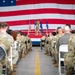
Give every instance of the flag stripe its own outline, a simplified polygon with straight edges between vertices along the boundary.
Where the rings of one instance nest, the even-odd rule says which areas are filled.
[[[20,15],[16,16],[4,17],[0,17],[0,21],[4,22],[13,21],[23,20],[27,20],[40,19],[58,19],[71,20],[75,20],[75,19],[74,15],[70,15],[62,14],[56,14],[50,13],[52,14],[39,14],[27,15]]]
[[[68,4],[75,4],[75,0],[33,0],[35,1],[29,0],[17,0],[17,5],[29,4],[33,4],[42,3],[55,3]]]
[[[53,9],[51,8],[62,9],[71,10],[75,10],[75,4],[62,4],[50,3],[42,3],[40,4],[34,4],[28,5],[30,4],[26,5],[22,5],[16,6],[12,6],[8,7],[10,6],[4,7],[0,7],[0,12],[8,12],[13,11],[24,10],[28,10],[41,9],[45,8],[49,9],[47,8],[51,9],[49,8]]]
[[[48,23],[51,24],[66,24],[67,23],[68,24],[75,25],[75,20],[70,20],[58,19],[42,19],[42,23],[45,24],[46,24],[46,20],[48,20]],[[19,20],[17,21],[13,21],[7,22],[10,26],[14,26],[17,25],[15,26],[24,25],[29,25],[29,20]],[[30,20],[30,24],[34,24],[35,20]]]
[[[53,8],[48,9],[50,8],[46,8],[44,9],[40,9],[28,10],[24,10],[16,11],[4,12],[0,12],[0,16],[3,17],[7,16],[11,16],[24,15],[37,14],[42,14],[49,13],[47,14],[52,13],[56,13],[54,14],[58,13],[57,14],[59,13],[61,14],[65,14],[74,15],[75,14],[75,10],[71,10],[59,9],[53,9],[55,8],[51,9]]]
[[[28,30],[29,26],[27,25],[17,25],[19,26],[13,25],[15,26],[10,26],[10,29],[15,30]],[[65,24],[48,24],[50,30],[51,29],[57,29],[57,27],[62,27],[63,29],[64,25]],[[34,24],[31,24],[31,29],[34,30],[35,28],[34,29]],[[43,29],[46,29],[46,24],[43,24]],[[71,25],[72,27],[73,30],[75,27],[75,25]]]
[[[33,28],[30,32],[31,34],[35,33],[35,30]],[[49,29],[48,31],[50,32],[55,31],[57,30],[53,29]],[[21,30],[21,32],[29,33],[28,32],[28,30]],[[43,30],[45,34],[46,30],[46,29]],[[33,37],[34,37],[34,36],[33,35]],[[37,37],[37,36],[36,35],[36,37]]]

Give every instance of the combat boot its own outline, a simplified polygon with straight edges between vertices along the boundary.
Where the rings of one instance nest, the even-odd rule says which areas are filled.
[[[56,67],[58,67],[58,62],[56,61],[54,65]]]
[[[73,75],[74,70],[71,66],[70,68],[67,68],[66,75]]]
[[[15,64],[13,64],[13,72],[16,72],[17,65]]]
[[[13,68],[17,68],[17,65],[15,64],[13,64]]]
[[[12,72],[12,74],[10,75],[16,75],[16,72]]]
[[[55,63],[54,66],[57,67],[58,67],[58,63]]]
[[[55,61],[52,57],[52,63],[54,66],[55,62]]]
[[[26,52],[22,51],[22,58],[25,58],[25,53]]]
[[[12,70],[8,70],[7,68],[7,75],[11,75],[12,74]]]
[[[46,52],[43,54],[47,55],[48,53],[47,49]]]

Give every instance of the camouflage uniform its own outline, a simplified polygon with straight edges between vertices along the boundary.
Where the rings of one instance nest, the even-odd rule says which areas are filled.
[[[29,46],[28,42],[29,38],[26,34],[25,38],[25,42],[26,48],[25,52],[26,50],[26,54],[28,54],[29,50]]]
[[[17,41],[14,41],[14,44],[12,49],[13,49],[12,53],[12,57],[13,63],[12,61],[13,65],[16,65],[17,64],[19,59],[19,56],[18,51],[16,46],[15,48],[15,42]]]
[[[58,62],[58,51],[56,47],[57,42],[58,40],[63,34],[58,34],[55,36],[53,36],[51,44],[52,49],[51,47],[52,51],[52,55],[53,59],[52,59],[54,64],[57,64]]]
[[[22,40],[21,42],[22,36],[21,38],[21,33],[17,34],[16,40],[17,44],[17,48],[19,56],[19,60],[20,60],[22,55],[21,48],[21,44]]]
[[[21,41],[21,46],[22,54],[23,52],[25,56],[26,50],[25,40],[25,36],[23,35],[22,34],[21,39],[22,43]]]
[[[64,56],[65,61],[64,59],[64,65],[66,66],[67,70],[66,75],[73,75],[73,73],[75,65],[75,34],[71,35],[71,36],[68,43],[68,51],[69,49],[68,54],[67,52]]]
[[[32,43],[30,38],[30,49],[32,52]]]
[[[28,38],[27,45],[28,48],[27,48],[29,52],[32,50],[32,43],[30,38]]]
[[[42,46],[44,46],[45,42],[46,36],[42,36],[40,40],[40,45],[42,51]]]
[[[49,35],[49,50],[50,56],[52,56],[51,49],[51,44],[53,36],[54,35]]]
[[[39,30],[39,24],[40,24],[38,20],[35,22],[35,28],[36,36],[38,34]]]
[[[45,42],[45,50],[46,50],[45,54],[49,55],[49,37],[46,37]]]
[[[10,46],[12,46],[14,41],[12,36],[8,35],[10,34],[0,32],[0,45],[2,45],[5,49],[7,53],[7,56],[9,57],[10,53]],[[8,57],[7,59],[7,65],[8,71],[11,70],[11,61],[9,61],[9,59]],[[5,65],[6,64],[5,60],[6,60],[4,57],[2,61],[1,60],[2,65]]]
[[[27,53],[32,50],[32,44],[30,39],[27,35],[26,37],[26,40],[27,44],[26,45],[26,49]]]
[[[56,40],[56,36],[53,36],[51,40],[51,49],[52,59],[53,63],[55,59],[55,50]]]
[[[58,51],[56,47],[55,50],[55,63],[58,64]],[[56,37],[56,45],[58,40],[58,39],[64,35],[65,34],[57,34]]]

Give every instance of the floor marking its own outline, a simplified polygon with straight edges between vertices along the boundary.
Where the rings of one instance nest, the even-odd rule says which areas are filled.
[[[36,53],[35,60],[35,74],[33,75],[41,75],[40,68],[40,62],[39,58],[38,49],[36,49]]]

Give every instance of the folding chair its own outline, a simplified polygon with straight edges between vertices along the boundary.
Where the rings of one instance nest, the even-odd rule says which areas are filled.
[[[61,67],[61,62],[64,62],[64,57],[61,57],[61,53],[67,53],[68,51],[68,45],[61,45],[59,48],[59,75],[64,75],[66,74],[62,73],[62,69],[66,70],[64,65],[62,66]]]
[[[7,54],[5,49],[1,46],[0,47],[0,62],[5,56],[5,63],[6,61],[5,66],[0,66],[1,70],[0,69],[1,73],[0,74],[3,75],[7,75]]]

